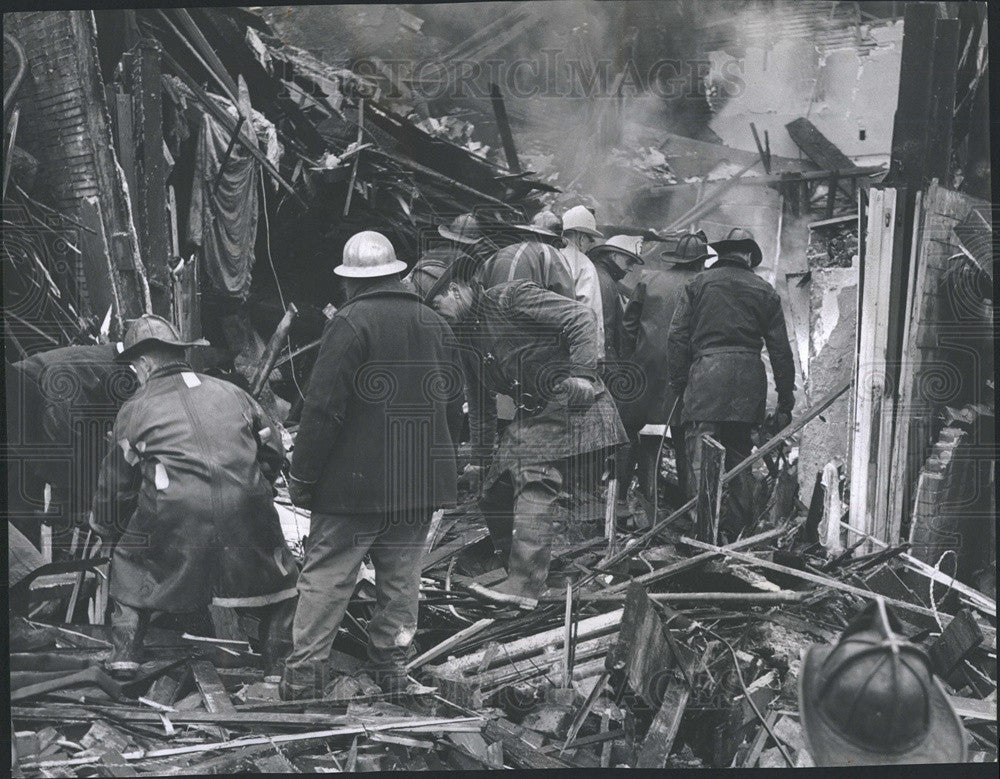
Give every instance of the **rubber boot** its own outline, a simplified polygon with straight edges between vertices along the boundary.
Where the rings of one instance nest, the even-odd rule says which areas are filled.
[[[106,670],[113,676],[120,679],[131,679],[137,674],[142,660],[144,635],[150,619],[150,612],[115,602],[112,613],[111,624],[112,652],[104,663]]]
[[[291,670],[286,666],[283,670],[279,684],[279,697],[284,701],[323,698],[325,670],[320,662],[310,671],[304,672]]]
[[[554,531],[551,522],[546,518],[532,516],[520,518],[515,527],[512,541],[507,578],[492,589],[502,594],[507,594],[536,603],[545,588],[551,561],[551,554]]]

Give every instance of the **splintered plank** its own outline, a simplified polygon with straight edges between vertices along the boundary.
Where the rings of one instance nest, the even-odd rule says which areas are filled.
[[[236,710],[214,666],[208,660],[193,660],[190,665],[195,682],[204,700],[208,711],[214,713],[235,714]]]
[[[805,155],[822,170],[838,171],[843,170],[848,171],[856,167],[852,160],[847,156],[832,142],[808,119],[802,117],[786,124],[786,129],[792,139]],[[852,194],[847,186],[840,185],[841,190],[850,198]]]
[[[634,582],[628,591],[617,643],[607,657],[607,669],[622,672],[631,689],[651,705],[655,705],[652,695],[656,687],[656,680],[664,671],[673,665],[671,651],[660,616],[642,585]]]
[[[426,555],[421,567],[423,571],[427,571],[442,562],[457,554],[469,546],[487,537],[489,531],[485,527],[473,530],[439,547]]]
[[[696,521],[698,536],[701,540],[717,543],[719,519],[722,496],[722,478],[724,471],[725,447],[708,434],[702,435],[701,446],[702,456],[696,508]]]
[[[949,676],[965,657],[983,642],[984,636],[979,626],[968,609],[961,609],[927,650],[935,673],[944,678]]]
[[[684,682],[675,678],[670,681],[664,693],[663,701],[640,747],[635,768],[664,768],[680,726],[690,695],[690,691]]]

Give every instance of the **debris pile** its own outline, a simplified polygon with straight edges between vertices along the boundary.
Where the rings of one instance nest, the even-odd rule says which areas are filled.
[[[673,510],[650,527],[564,544],[555,555],[549,586],[537,610],[511,615],[471,597],[471,584],[489,585],[505,575],[495,562],[487,527],[473,500],[434,515],[422,567],[418,654],[408,664],[412,685],[402,694],[384,694],[364,672],[365,624],[376,601],[372,573],[365,567],[329,662],[330,675],[323,699],[281,702],[275,676],[267,676],[252,643],[224,629],[224,616],[214,614],[217,639],[154,626],[146,639],[151,654],[135,682],[115,682],[96,666],[111,648],[106,625],[49,624],[17,616],[11,624],[12,714],[18,758],[25,776],[65,776],[255,772],[602,767],[771,767],[811,765],[798,719],[797,682],[801,651],[812,643],[830,643],[874,594],[880,594],[900,618],[908,638],[925,647],[972,739],[970,752],[976,760],[996,761],[995,602],[908,554],[908,544],[862,554],[865,538],[847,532],[847,550],[829,555],[817,539],[822,500],[800,521],[766,512],[734,542],[722,545],[685,521],[694,501]],[[66,589],[33,587],[14,604],[51,600],[51,614],[63,614]],[[309,525],[302,510],[282,511],[286,534],[301,534]],[[749,457],[758,462],[777,449],[778,435]]]

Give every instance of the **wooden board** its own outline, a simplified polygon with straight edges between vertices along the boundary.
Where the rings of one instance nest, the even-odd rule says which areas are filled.
[[[851,159],[844,154],[837,146],[824,136],[822,132],[807,118],[801,117],[785,125],[791,138],[807,157],[821,169],[834,171],[849,170],[856,167]],[[849,185],[840,184],[841,191],[851,200],[854,196]],[[827,213],[828,218],[833,214]],[[831,179],[837,180],[836,176]]]
[[[896,222],[895,217],[897,190],[890,188],[874,188],[870,191],[864,256],[859,287],[858,356],[855,365],[855,395],[852,419],[851,480],[849,525],[883,541],[886,530],[885,517],[875,517],[878,465],[877,456],[879,440],[875,431],[888,406],[885,386],[888,289],[891,283],[892,253]],[[847,540],[848,546],[860,538],[851,534]]]
[[[690,696],[690,691],[683,681],[672,678],[664,694],[663,701],[640,747],[635,768],[664,768],[672,748]]]
[[[665,634],[660,615],[641,584],[633,583],[628,590],[617,643],[608,654],[606,662],[608,670],[623,674],[627,685],[650,706],[654,706],[657,687],[663,674],[673,665],[673,654]]]
[[[966,656],[982,643],[984,635],[968,609],[962,609],[927,649],[935,673],[942,678],[947,678]]]
[[[206,707],[209,712],[223,714],[234,714],[236,710],[214,666],[208,660],[193,660],[190,665],[195,682],[204,699]]]

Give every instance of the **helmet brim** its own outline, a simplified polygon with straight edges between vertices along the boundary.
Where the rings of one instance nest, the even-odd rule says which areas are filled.
[[[741,239],[737,240],[723,240],[714,242],[709,245],[719,254],[720,258],[727,253],[736,252],[748,252],[751,256],[751,268],[759,266],[762,261],[762,251],[756,241],[751,239]]]
[[[147,345],[155,343],[167,346],[180,348],[199,347],[206,347],[211,345],[206,339],[200,338],[193,341],[169,341],[158,338],[147,338],[139,341],[126,349],[123,342],[116,342],[117,353],[114,359],[119,362],[128,362]]]
[[[533,225],[518,224],[509,226],[513,229],[521,232],[525,232],[545,237],[556,238],[560,237],[556,232],[540,227]]]
[[[334,268],[334,273],[339,276],[347,278],[369,278],[382,276],[386,276],[402,272],[406,270],[406,263],[400,260],[394,260],[390,262],[377,265],[364,267],[354,266],[340,265]]]
[[[563,233],[564,237],[568,233],[574,231],[580,232],[600,239],[604,239],[604,235],[595,229],[583,226],[567,227],[564,224],[563,229]]]
[[[644,265],[645,262],[641,256],[629,250],[615,246],[601,245],[590,250],[587,254],[592,259],[605,255],[620,254],[635,264]]]
[[[675,265],[684,265],[684,266],[704,263],[704,261],[715,255],[709,252],[706,252],[694,258],[685,258],[675,254],[670,250],[661,252],[661,257]]]
[[[446,239],[460,243],[470,245],[477,243],[479,241],[479,237],[470,238],[451,231],[448,227],[442,225],[437,228],[440,235]]]
[[[798,687],[799,695],[799,717],[807,747],[816,766],[860,766],[886,764],[963,763],[967,761],[966,738],[963,727],[938,680],[932,676],[929,703],[930,721],[926,736],[918,744],[904,751],[892,753],[873,750],[857,745],[840,734],[823,716],[818,700],[818,692],[822,683],[821,670],[824,662],[835,647],[831,645],[814,645],[807,650],[799,671]]]

